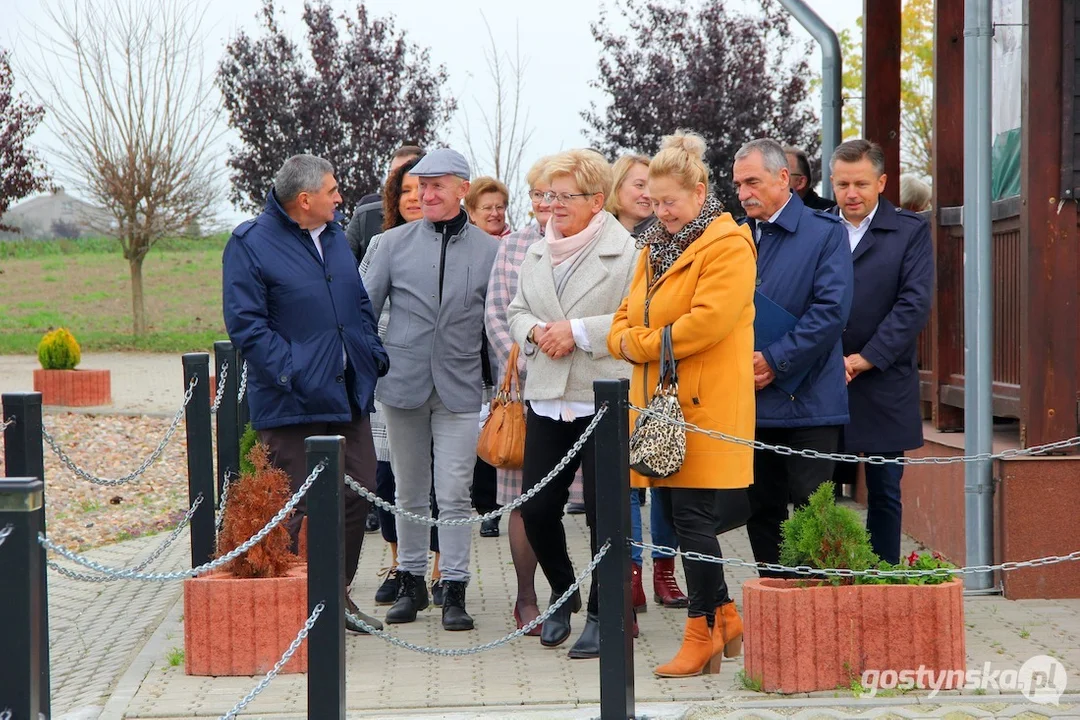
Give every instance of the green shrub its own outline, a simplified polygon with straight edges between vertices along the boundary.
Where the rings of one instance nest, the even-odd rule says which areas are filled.
[[[937,553],[921,554],[914,552],[898,565],[894,566],[881,560],[873,551],[869,535],[859,514],[850,508],[837,506],[835,502],[833,482],[825,482],[814,492],[806,506],[798,509],[781,525],[782,537],[780,562],[788,567],[805,566],[822,569],[829,568],[863,571],[873,569],[886,570],[955,568]],[[914,577],[891,576],[887,577],[860,576],[855,578],[843,578],[835,576],[815,576],[814,579],[835,584],[922,584],[937,584],[952,580],[952,574],[942,573],[938,575]]]
[[[250,422],[248,422],[239,443],[240,457],[240,474],[254,474],[255,470],[254,465],[249,457],[251,450],[258,440],[257,433],[252,426]]]
[[[81,360],[81,350],[79,344],[71,333],[64,328],[59,328],[44,335],[38,346],[38,354],[39,362],[45,370],[67,370],[74,369]]]

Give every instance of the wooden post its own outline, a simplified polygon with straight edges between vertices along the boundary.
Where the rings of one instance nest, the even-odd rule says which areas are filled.
[[[1024,448],[1072,437],[1077,431],[1076,410],[1078,383],[1075,371],[1078,351],[1077,300],[1078,241],[1076,200],[1061,198],[1061,178],[1063,103],[1063,0],[1025,0],[1023,7],[1022,152],[1021,169],[1021,238],[1021,444]]]
[[[963,163],[964,7],[962,2],[939,2],[935,2],[934,69],[933,197],[933,240],[936,270],[935,293],[931,322],[934,332],[932,358],[932,387],[931,408],[934,427],[939,430],[952,431],[963,428],[963,409],[942,403],[941,388],[949,384],[952,374],[963,374],[962,307],[963,301],[962,288],[957,281],[963,277],[962,240],[951,236],[951,228],[942,224],[942,208],[963,206],[964,193]]]
[[[884,150],[886,171],[889,177],[884,196],[895,205],[899,207],[901,66],[901,0],[864,0],[863,87],[863,137],[879,144]]]

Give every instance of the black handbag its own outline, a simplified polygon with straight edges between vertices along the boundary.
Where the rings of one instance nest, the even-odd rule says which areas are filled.
[[[630,466],[632,470],[646,477],[667,478],[678,472],[685,460],[686,450],[686,434],[682,409],[678,399],[678,383],[677,368],[669,324],[663,329],[660,365],[660,377],[655,391],[647,407],[648,413],[639,414],[630,438]]]

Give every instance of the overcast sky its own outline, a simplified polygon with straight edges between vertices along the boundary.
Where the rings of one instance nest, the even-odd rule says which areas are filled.
[[[446,65],[449,77],[448,89],[458,101],[459,113],[442,135],[453,146],[463,146],[461,130],[462,109],[468,109],[470,118],[476,118],[476,100],[486,104],[494,91],[487,76],[483,53],[486,42],[481,12],[490,24],[501,50],[513,52],[516,32],[520,39],[521,51],[528,61],[524,100],[535,132],[526,154],[526,166],[536,156],[586,144],[585,126],[579,115],[593,100],[602,106],[605,98],[588,83],[598,77],[598,46],[591,37],[589,23],[598,18],[601,0],[549,0],[545,3],[472,0],[367,0],[368,11],[377,16],[394,15],[398,27],[406,30],[410,41],[430,48],[433,63]],[[227,0],[211,2],[205,23],[207,70],[213,71],[229,39],[239,31],[258,32],[257,16],[263,0]],[[6,22],[0,30],[0,44],[15,51],[16,62],[30,50],[35,26],[46,27],[49,20],[41,8],[41,0],[0,0]],[[862,8],[862,0],[807,0],[808,4],[835,29],[853,28]],[[303,47],[302,0],[278,0],[280,23]],[[221,213],[223,223],[230,224],[243,216],[226,206]],[[352,0],[332,0],[335,9],[346,10],[356,6]],[[820,52],[815,45],[810,67],[820,72]],[[792,20],[798,38],[809,40],[809,35]],[[34,137],[44,144],[49,140],[47,128]],[[742,4],[739,0],[728,0],[732,11]]]

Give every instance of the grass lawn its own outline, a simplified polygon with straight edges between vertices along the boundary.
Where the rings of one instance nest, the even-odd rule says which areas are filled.
[[[143,265],[145,303],[151,333],[137,339],[132,333],[132,308],[129,266],[116,242],[103,239],[0,242],[0,354],[33,354],[43,333],[61,326],[72,331],[84,351],[135,350],[172,353],[211,350],[214,340],[226,339],[221,307],[221,257],[226,235],[202,240],[163,240],[151,250]]]

